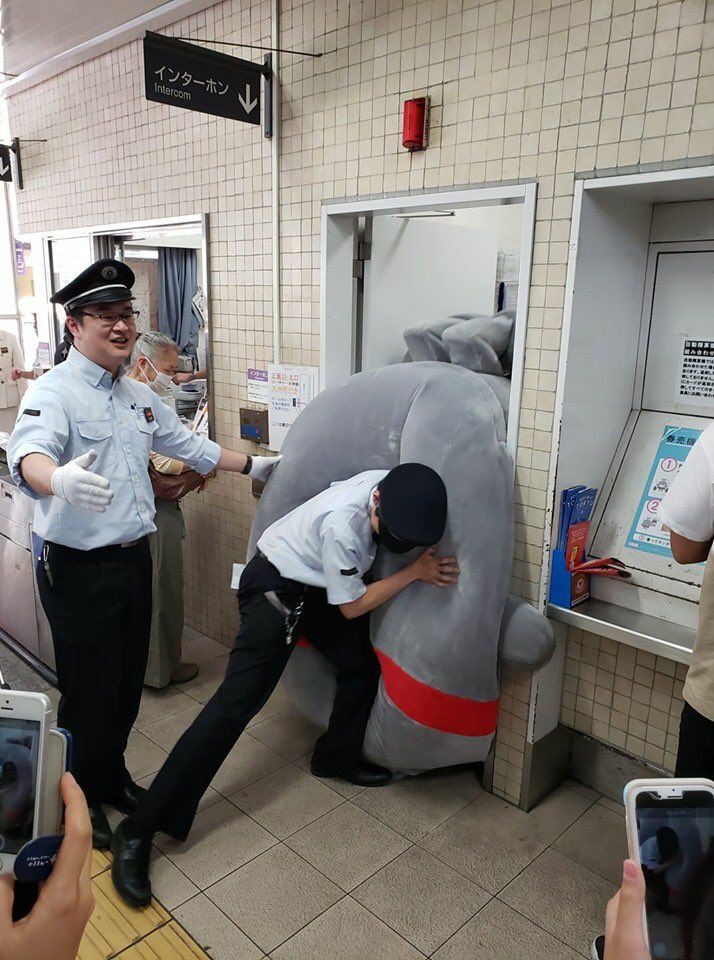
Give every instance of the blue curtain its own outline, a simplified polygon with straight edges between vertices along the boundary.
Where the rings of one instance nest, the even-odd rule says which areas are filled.
[[[159,331],[168,335],[176,342],[182,352],[195,357],[198,339],[199,319],[195,314],[192,301],[197,289],[197,259],[195,250],[182,248],[160,247],[158,266],[158,323]]]

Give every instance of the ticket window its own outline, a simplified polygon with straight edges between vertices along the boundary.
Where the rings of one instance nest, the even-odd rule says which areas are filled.
[[[669,202],[657,203],[663,187],[654,183],[648,198],[647,189],[594,192],[589,198],[583,187],[581,216],[572,264],[572,302],[569,337],[562,361],[563,402],[555,502],[564,488],[580,482],[600,489],[587,546],[592,557],[616,556],[633,572],[629,582],[592,577],[589,601],[569,612],[550,608],[554,617],[685,662],[694,639],[703,566],[679,566],[674,560],[657,511],[696,438],[714,418],[714,203],[706,197],[714,195],[714,180],[698,184],[701,200],[676,202],[677,192],[665,194]]]

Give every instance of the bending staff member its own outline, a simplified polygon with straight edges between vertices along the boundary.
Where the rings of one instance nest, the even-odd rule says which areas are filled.
[[[310,768],[315,776],[342,778],[359,785],[376,786],[391,780],[389,771],[361,760],[363,738],[379,679],[378,661],[370,643],[368,613],[418,579],[444,587],[457,582],[458,570],[452,557],[439,559],[431,549],[390,577],[365,585],[363,579],[374,562],[378,542],[396,554],[440,541],[446,526],[447,492],[440,477],[430,467],[411,463],[386,471],[372,470],[333,485],[268,528],[258,543],[258,551],[242,574],[239,591],[240,626],[225,677],[219,689],[173,749],[135,813],[120,825],[112,838],[114,884],[122,897],[133,906],[146,906],[152,897],[148,871],[152,835],[160,830],[178,839],[187,838],[199,800],[245,727],[271,695],[292,653],[298,634],[304,634],[336,668],[336,692],[328,729],[315,746]]]
[[[224,450],[207,438],[197,437],[163,404],[149,386],[119,375],[135,341],[135,313],[131,304],[132,271],[121,262],[105,258],[92,265],[53,298],[64,305],[73,342],[66,361],[42,376],[21,403],[19,419],[7,445],[8,461],[14,481],[36,500],[35,530],[45,541],[37,572],[40,596],[52,630],[61,698],[58,719],[73,735],[75,775],[89,802],[96,847],[107,847],[112,833],[100,804],[107,803],[126,813],[134,809],[143,791],[132,781],[123,760],[128,736],[138,710],[147,658],[151,616],[152,570],[147,535],[154,531],[154,498],[148,471],[150,450],[182,459],[203,475],[215,467],[267,479],[276,461]]]

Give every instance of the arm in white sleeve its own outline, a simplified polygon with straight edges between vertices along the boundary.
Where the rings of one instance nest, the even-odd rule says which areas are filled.
[[[712,439],[711,426],[699,438],[690,452],[670,490],[664,499],[659,512],[664,524],[677,534],[689,540],[703,542],[711,540],[714,535],[714,493],[712,467],[707,448]]]
[[[33,390],[26,394],[21,401],[17,421],[7,444],[7,458],[13,481],[31,497],[37,499],[45,494],[34,489],[23,477],[21,467],[22,459],[29,454],[36,453],[43,454],[57,464],[61,463],[69,435],[69,422],[58,392],[46,383],[42,377],[36,384]]]

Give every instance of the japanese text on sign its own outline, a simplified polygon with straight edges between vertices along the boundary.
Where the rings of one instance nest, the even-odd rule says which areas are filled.
[[[268,368],[269,398],[269,426],[270,448],[279,452],[289,429],[306,406],[319,392],[319,371],[317,367],[276,364],[270,364]]]
[[[626,545],[634,549],[667,557],[671,556],[668,528],[663,527],[659,514],[659,510],[662,500],[669,490],[688,454],[702,431],[690,428],[667,426],[657,449],[630,531]]]

